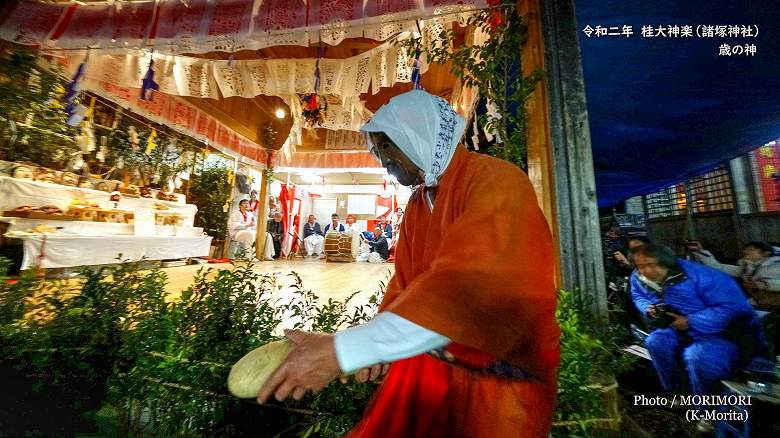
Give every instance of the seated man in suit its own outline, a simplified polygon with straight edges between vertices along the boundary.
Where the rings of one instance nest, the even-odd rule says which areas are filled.
[[[388,221],[386,217],[380,217],[376,219],[378,222],[376,226],[379,227],[382,232],[383,236],[387,239],[388,246],[392,246],[393,232],[393,226]]]
[[[270,234],[273,244],[274,250],[274,254],[273,258],[278,258],[281,254],[281,246],[285,231],[281,213],[275,212],[272,220],[268,222],[267,229]]]
[[[321,228],[314,215],[313,214],[308,216],[308,222],[304,226],[304,242],[306,250],[308,256],[319,256],[323,255],[324,235]]]
[[[381,228],[377,227],[374,230],[374,241],[366,241],[370,249],[370,252],[360,254],[355,261],[361,262],[378,263],[385,263],[389,256],[389,249],[387,240],[383,235]]]

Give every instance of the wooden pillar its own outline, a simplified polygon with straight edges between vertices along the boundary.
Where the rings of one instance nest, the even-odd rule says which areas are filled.
[[[234,163],[233,165],[230,184],[231,184],[231,188],[230,197],[228,201],[228,214],[230,214],[232,208],[233,200],[234,200],[233,196],[236,190],[236,176],[238,169],[238,159],[234,157]],[[231,239],[228,232],[225,239],[222,256],[224,258],[232,258],[234,254],[230,254],[230,249]]]
[[[571,290],[577,288],[592,298],[595,313],[603,318],[607,316],[606,288],[602,255],[593,163],[577,24],[573,0],[542,1],[538,0],[524,0],[519,3],[527,11],[530,29],[528,54],[531,62],[541,63],[545,76],[541,91],[536,92],[529,116],[534,129],[529,147],[529,163],[534,162],[534,178],[543,194],[540,199],[547,215],[555,218],[553,228],[557,239],[561,280],[559,286]],[[538,59],[541,52],[545,53],[542,59]],[[523,68],[533,68],[533,64]]]
[[[557,227],[553,172],[551,152],[552,148],[549,127],[549,111],[548,100],[545,81],[544,77],[526,103],[528,133],[527,148],[527,165],[528,175],[535,190],[538,202],[547,220],[552,232],[556,255],[559,253],[558,226]],[[527,39],[526,43],[521,46],[521,71],[523,76],[529,76],[535,71],[540,70],[544,71],[545,66],[543,37],[542,32],[539,5],[539,0],[520,0],[518,4],[518,11],[522,17],[528,20]],[[561,261],[556,257],[556,287],[562,287]]]
[[[268,192],[269,182],[266,175],[265,168],[261,173],[261,188],[259,196],[259,201],[256,213],[256,219],[257,225],[256,234],[255,257],[259,260],[264,260],[264,252],[266,240],[267,221],[268,197]]]

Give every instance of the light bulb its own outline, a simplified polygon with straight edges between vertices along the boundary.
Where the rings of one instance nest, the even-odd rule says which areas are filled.
[[[276,117],[280,119],[282,119],[284,118],[286,114],[283,108],[278,108],[275,112]]]

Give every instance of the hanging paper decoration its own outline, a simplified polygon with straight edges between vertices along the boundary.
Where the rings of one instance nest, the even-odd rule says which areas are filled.
[[[131,125],[128,130],[128,135],[131,146],[131,148],[133,152],[137,152],[140,148],[140,141],[135,127]]]
[[[148,137],[147,142],[145,153],[146,155],[150,155],[157,145],[156,146],[155,140],[157,135],[156,131],[153,127]]]
[[[149,66],[147,71],[142,81],[141,95],[139,99],[152,101],[152,90],[155,91],[159,90],[159,85],[154,81],[153,58],[150,58]]]
[[[326,97],[320,98],[318,94],[320,87],[320,62],[324,53],[324,49],[318,48],[314,75],[315,79],[314,93],[304,95],[301,99],[303,120],[305,128],[313,128],[316,126],[322,126],[325,121],[325,114],[328,106]]]
[[[33,69],[30,74],[28,80],[28,88],[38,91],[40,90],[40,76],[37,71]]]
[[[97,154],[96,155],[96,159],[101,163],[105,162],[105,160],[108,154],[108,150],[106,146],[101,146]]]
[[[83,154],[88,154],[96,150],[96,141],[93,129],[88,123],[82,125],[81,133],[75,137],[75,141],[80,148]]]
[[[112,127],[111,125],[112,130],[114,130],[118,128],[120,121],[122,117],[123,110],[121,107],[117,108],[115,116],[113,120]]]
[[[472,143],[474,150],[479,151],[479,128],[476,114],[474,114],[473,117],[473,126],[472,128],[473,132],[473,136],[471,137]]]
[[[411,81],[414,85],[414,89],[422,89],[421,82],[421,65],[420,60],[421,50],[421,46],[422,36],[416,40],[415,53],[413,61],[411,77]],[[422,35],[422,32],[418,21],[416,21],[418,32]]]
[[[80,154],[75,157],[73,161],[72,168],[75,170],[81,170],[85,163],[83,158]]]
[[[486,105],[486,109],[487,113],[489,119],[496,120],[500,120],[502,117],[498,110],[498,106],[492,101],[488,101]],[[491,130],[484,130],[485,135],[488,141],[492,141],[495,136],[495,143],[502,143],[502,140],[496,127]]]
[[[414,85],[414,89],[422,89],[421,80],[421,75],[420,71],[421,69],[421,65],[420,60],[421,50],[418,43],[418,45],[415,50],[415,54],[413,64],[411,79]]]
[[[67,115],[67,124],[74,127],[80,125],[86,115],[86,109],[83,105],[74,103],[81,90],[79,82],[84,74],[86,63],[89,57],[89,51],[87,55],[82,63],[78,67],[70,82],[66,88],[66,92],[64,97],[65,101],[65,111]]]

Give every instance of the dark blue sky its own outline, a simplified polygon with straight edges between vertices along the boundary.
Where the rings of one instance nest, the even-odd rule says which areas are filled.
[[[593,0],[576,0],[599,202],[604,207],[634,195],[647,193],[705,170],[780,136],[780,0],[747,1]],[[757,25],[759,38],[641,38],[641,26],[667,26],[672,25]],[[586,25],[607,27],[631,25],[634,31],[633,37],[586,37],[581,31]],[[724,43],[732,45],[756,44],[756,56],[718,56],[719,46]]]

